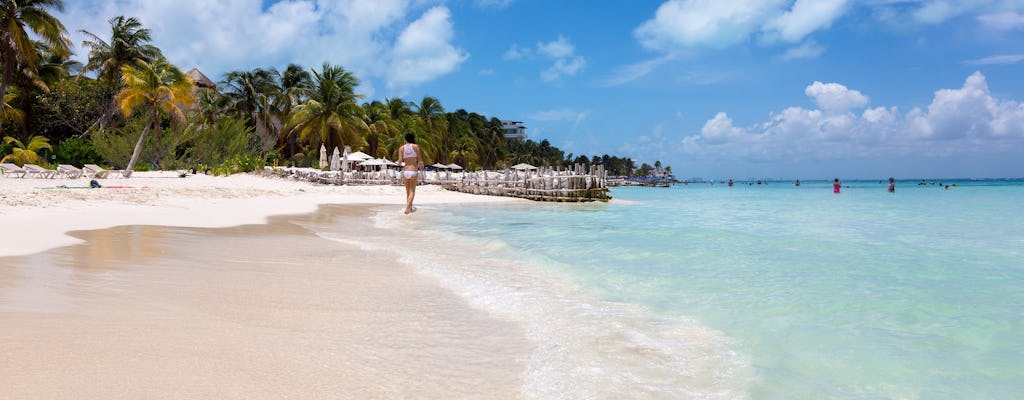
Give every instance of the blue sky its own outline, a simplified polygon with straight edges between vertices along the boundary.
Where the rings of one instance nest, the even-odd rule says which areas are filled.
[[[1024,175],[1024,0],[759,0],[558,1],[528,0],[280,0],[73,0],[60,15],[77,45],[83,40],[79,29],[109,36],[108,18],[118,15],[136,16],[153,31],[154,41],[180,68],[198,67],[216,81],[228,70],[286,66],[290,61],[309,67],[331,61],[357,73],[367,99],[438,97],[449,112],[461,108],[491,116],[524,121],[533,140],[547,139],[568,153],[625,155],[641,162],[663,161],[683,177],[740,178],[1020,177]]]

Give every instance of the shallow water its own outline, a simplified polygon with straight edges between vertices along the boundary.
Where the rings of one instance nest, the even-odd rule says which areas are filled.
[[[425,207],[412,218],[402,218],[389,211],[380,213],[377,226],[417,235],[407,262],[494,314],[523,323],[539,346],[532,358],[526,384],[527,394],[547,398],[910,398],[1001,399],[1024,398],[1024,213],[1019,212],[1024,189],[1020,181],[947,181],[950,190],[900,181],[894,194],[877,181],[844,182],[843,194],[831,194],[831,182],[806,182],[800,187],[774,182],[768,185],[693,185],[670,188],[619,188],[612,191],[616,201],[608,204],[546,204]]]
[[[75,233],[87,243],[25,256],[0,259],[0,399],[121,399],[188,398],[245,399],[276,398],[329,399],[455,398],[518,399],[530,345],[520,327],[491,317],[396,260],[399,254],[390,247],[371,252],[323,236],[354,238],[382,236],[367,220],[368,209],[355,206],[324,207],[312,214],[271,218],[268,224],[211,229],[146,226],[129,226]]]

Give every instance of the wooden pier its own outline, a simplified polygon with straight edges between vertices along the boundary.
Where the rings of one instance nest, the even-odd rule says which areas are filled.
[[[574,202],[608,201],[610,197],[603,166],[592,167],[585,173],[581,165],[571,170],[558,170],[542,168],[537,171],[527,171],[481,172],[465,174],[462,179],[442,181],[441,185],[446,189],[465,193],[524,198],[537,201]]]
[[[537,170],[518,170],[464,172],[432,171],[420,173],[421,184],[437,184],[448,190],[481,195],[516,197],[539,201],[566,202],[581,202],[606,201],[610,199],[606,173],[602,166],[593,166],[589,168],[577,164],[573,169],[559,170],[548,168],[541,168]],[[402,185],[400,171],[388,170],[367,172],[363,171],[322,171],[309,168],[276,168],[268,167],[255,173],[266,176],[308,181],[321,184],[344,185]]]

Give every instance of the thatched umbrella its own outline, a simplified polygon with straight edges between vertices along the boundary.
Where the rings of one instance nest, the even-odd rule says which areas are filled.
[[[192,81],[196,87],[203,88],[208,88],[212,89],[216,87],[216,83],[211,80],[204,74],[196,68],[193,68],[186,73],[186,74]]]

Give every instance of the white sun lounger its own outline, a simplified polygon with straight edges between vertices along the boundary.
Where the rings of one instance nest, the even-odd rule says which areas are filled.
[[[82,177],[84,173],[84,171],[72,165],[64,164],[60,164],[57,168],[57,174],[61,175],[65,178],[74,179]]]
[[[50,178],[57,172],[54,170],[50,170],[34,164],[29,164],[27,163],[22,166],[27,171],[26,177],[46,178]]]
[[[26,175],[27,171],[24,169],[14,164],[10,163],[4,163],[0,165],[0,172],[5,178],[9,178],[13,175],[17,175],[17,177],[22,178]]]
[[[83,168],[86,174],[92,177],[97,178],[109,178],[113,174],[119,175],[123,178],[123,170],[107,170],[94,164],[85,164]]]

